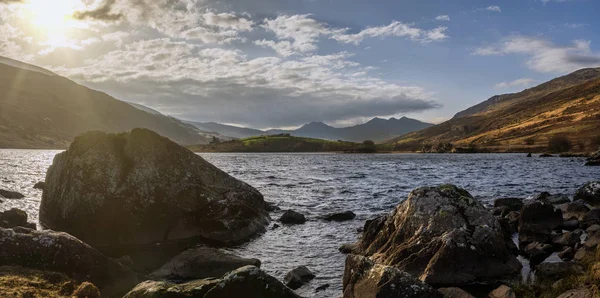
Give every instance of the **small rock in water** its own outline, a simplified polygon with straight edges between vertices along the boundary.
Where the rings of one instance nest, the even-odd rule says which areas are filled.
[[[272,212],[281,210],[282,209],[275,204],[276,203],[270,202],[265,201],[265,210],[269,212]]]
[[[329,288],[330,286],[329,284],[325,284],[321,286],[320,286],[315,289],[315,292],[320,292],[325,290]]]
[[[330,221],[338,221],[338,222],[342,221],[346,221],[353,220],[356,216],[356,214],[350,211],[345,211],[347,212],[333,213],[329,214],[324,217],[325,220]]]
[[[32,187],[35,189],[43,190],[45,186],[45,182],[38,182]]]
[[[543,157],[541,158],[548,157],[555,157],[553,155],[546,153],[542,154],[538,157]]]
[[[7,211],[0,212],[0,227],[5,228],[23,227],[32,229],[36,229],[36,225],[32,223],[28,223],[28,216],[26,212],[17,208],[13,208]]]
[[[306,222],[306,218],[304,215],[292,210],[288,210],[280,217],[279,221],[284,224],[303,224]]]
[[[342,253],[345,254],[349,254],[355,252],[357,249],[357,244],[355,243],[347,243],[349,244],[344,244],[340,246],[338,250]]]
[[[528,157],[532,157],[532,153],[528,153],[527,156]]]
[[[500,287],[489,293],[488,297],[491,298],[517,298],[515,293],[513,289],[505,285],[500,286]]]
[[[274,230],[280,227],[280,225],[276,224],[272,224],[274,225],[270,228],[273,230]]]
[[[1,189],[0,190],[0,196],[5,198],[8,199],[21,199],[25,197],[24,195],[18,192]]]
[[[284,281],[286,285],[290,288],[295,290],[299,288],[316,277],[306,266],[299,266],[291,271],[285,276]]]
[[[522,199],[516,198],[499,198],[494,200],[494,207],[506,207],[511,211],[520,211],[523,205],[523,203]]]

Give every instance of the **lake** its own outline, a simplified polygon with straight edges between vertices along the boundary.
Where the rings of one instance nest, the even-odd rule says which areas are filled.
[[[345,256],[338,252],[338,247],[343,244],[356,241],[359,236],[357,229],[363,226],[365,220],[390,211],[407,197],[408,193],[415,187],[448,183],[459,185],[481,200],[488,203],[499,197],[530,197],[540,192],[561,193],[572,196],[578,187],[588,181],[600,178],[600,167],[583,167],[584,158],[528,158],[523,154],[377,154],[373,155],[327,154],[306,154],[202,153],[204,158],[231,175],[244,181],[258,189],[268,201],[276,203],[283,210],[292,209],[307,215],[308,221],[305,225],[287,226],[268,230],[265,234],[242,246],[230,250],[244,257],[253,257],[261,260],[263,269],[281,280],[288,271],[300,265],[307,265],[318,277],[309,284],[296,292],[307,297],[336,297],[340,295]],[[27,197],[22,200],[5,200],[0,205],[0,211],[16,207],[27,211],[31,219],[37,222],[41,191],[32,188],[35,183],[44,180],[45,173],[57,151],[39,150],[0,150],[0,188],[21,192]],[[325,214],[338,211],[353,211],[358,215],[355,220],[341,223],[327,222],[320,219]],[[331,284],[326,291],[315,293],[315,288],[325,284]],[[271,214],[275,221],[283,212],[279,211]]]

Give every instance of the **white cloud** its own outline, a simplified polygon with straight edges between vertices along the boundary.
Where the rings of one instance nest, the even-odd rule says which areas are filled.
[[[496,12],[501,12],[501,8],[500,7],[496,5],[491,5],[493,6],[488,6],[486,9],[486,10]]]
[[[546,4],[550,2],[556,2],[558,3],[567,2],[574,1],[572,0],[540,0],[545,4]]]
[[[222,28],[229,29],[233,29],[241,31],[252,31],[253,29],[254,22],[244,17],[239,16],[233,13],[221,13],[217,14],[213,12],[208,12],[203,15],[204,21],[206,25],[215,26]]]
[[[534,82],[535,84],[536,80],[529,78],[523,78],[508,82],[503,82],[499,83],[494,86],[497,89],[503,89],[513,87],[526,87],[531,86]]]
[[[572,45],[561,46],[541,38],[522,36],[514,36],[497,45],[479,48],[473,52],[474,55],[487,56],[494,56],[513,54],[525,55],[528,59],[526,63],[528,67],[539,72],[550,73],[562,73],[574,71],[582,68],[593,67],[600,67],[600,54],[592,51],[590,45],[590,41],[582,40],[575,40]]]
[[[436,17],[436,20],[439,21],[450,21],[450,17],[447,15],[440,15]]]

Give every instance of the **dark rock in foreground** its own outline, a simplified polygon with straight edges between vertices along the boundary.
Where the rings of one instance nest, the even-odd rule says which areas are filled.
[[[25,196],[22,194],[18,192],[1,189],[0,190],[0,196],[5,198],[8,199],[23,199]]]
[[[551,194],[547,192],[543,192],[534,197],[534,201],[539,201],[548,204],[555,205],[569,203],[572,201],[568,198],[568,196],[562,194],[554,195]]]
[[[301,298],[275,278],[268,275],[255,266],[246,266],[230,272],[219,279],[205,279],[193,281],[182,284],[178,284],[162,281],[147,281],[138,285],[123,298],[188,298],[192,297],[203,298],[232,298],[236,297],[253,298]]]
[[[539,264],[536,268],[535,274],[538,279],[543,280],[558,280],[569,276],[576,275],[585,274],[584,268],[580,265],[576,263],[572,262],[548,262]]]
[[[597,152],[591,155],[587,160],[585,164],[587,166],[600,166],[600,151],[597,151]]]
[[[339,221],[337,222],[353,220],[356,216],[356,214],[350,211],[346,211],[346,212],[335,213],[329,214],[324,217],[325,220],[330,221]]]
[[[580,188],[578,190],[575,195],[574,200],[581,200],[595,207],[600,207],[600,181],[592,181],[587,183]]]
[[[288,210],[284,212],[284,214],[280,217],[279,221],[284,224],[303,224],[306,222],[306,218],[304,215],[292,210]]]
[[[8,228],[23,227],[27,228],[36,229],[36,225],[33,223],[28,223],[28,216],[26,212],[15,208],[11,209],[0,213],[0,228]]]
[[[155,279],[174,280],[193,280],[214,277],[220,277],[226,273],[241,267],[249,265],[260,267],[261,263],[259,259],[248,259],[242,258],[215,248],[202,247],[188,250],[178,255],[149,276]]]
[[[128,133],[110,134],[99,132],[91,132],[78,136],[67,151],[57,155],[47,173],[40,211],[40,221],[52,229],[66,231],[80,238],[95,247],[108,249],[121,246],[143,245],[167,241],[199,238],[204,241],[227,245],[243,242],[263,231],[269,220],[263,197],[257,190],[225,173],[192,152],[149,130],[135,129]]]
[[[519,247],[522,251],[528,244],[535,242],[544,243],[550,243],[551,239],[551,232],[556,229],[562,226],[563,222],[563,218],[561,210],[555,209],[553,205],[537,201],[525,205],[522,209],[519,224]]]
[[[365,257],[354,255],[348,255],[346,259],[343,283],[343,298],[361,298],[365,297],[386,298],[394,298],[398,297],[409,298],[444,298],[443,294],[430,286],[407,273],[402,271],[397,268],[378,264]]]
[[[516,198],[501,198],[494,200],[494,207],[507,207],[509,211],[520,211],[523,205],[523,203],[522,199]]]
[[[287,286],[294,290],[299,288],[316,277],[306,266],[300,266],[287,273],[285,277],[284,281]]]
[[[110,297],[125,293],[138,283],[137,275],[129,268],[105,256],[95,249],[68,234],[51,231],[37,231],[19,227],[14,229],[0,229],[0,266],[11,265],[17,265],[23,267],[47,271],[52,271],[62,273],[79,282],[89,281],[100,288],[103,295]]]
[[[365,231],[359,245],[360,253],[372,257],[375,262],[396,267],[432,285],[457,285],[498,278],[519,273],[522,266],[512,253],[499,222],[483,205],[464,190],[452,185],[444,185],[437,187],[424,187],[413,190],[406,201],[400,204],[391,215],[370,221],[365,224]]]
[[[467,292],[459,288],[453,287],[449,287],[451,288],[441,288],[437,290],[443,294],[445,298],[476,298]]]

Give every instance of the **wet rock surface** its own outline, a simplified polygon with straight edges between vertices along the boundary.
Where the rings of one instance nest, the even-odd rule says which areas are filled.
[[[299,266],[286,274],[284,281],[285,284],[292,289],[297,289],[301,287],[305,284],[312,280],[316,277],[306,266]]]
[[[0,197],[7,199],[23,199],[25,196],[19,192],[2,189],[0,189]]]
[[[280,217],[279,221],[284,224],[303,224],[306,222],[306,218],[304,215],[292,210],[288,210]]]

